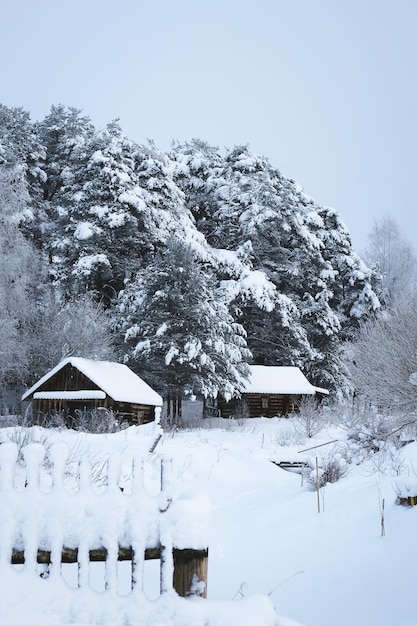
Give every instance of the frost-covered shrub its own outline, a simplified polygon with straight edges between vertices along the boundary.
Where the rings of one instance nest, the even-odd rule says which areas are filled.
[[[337,423],[348,432],[347,437],[350,442],[369,454],[379,451],[386,441],[390,440],[395,446],[400,447],[417,439],[417,420],[415,415],[396,411],[378,410],[376,406],[359,398],[355,398],[354,400],[340,406],[337,412],[338,418]]]
[[[245,420],[250,417],[250,412],[248,403],[245,399],[241,399],[236,403],[235,412],[231,415],[231,419],[233,419],[237,421],[239,425],[243,425]]]
[[[402,452],[397,440],[389,438],[385,441],[376,440],[372,439],[371,445],[364,445],[362,438],[360,441],[349,439],[340,446],[339,446],[345,459],[351,464],[363,464],[364,470],[370,473],[378,473],[390,476],[400,476],[406,469],[406,463]]]
[[[5,428],[19,425],[21,422],[21,416],[13,414],[0,414],[0,428]]]
[[[302,399],[299,405],[299,410],[296,416],[293,417],[295,428],[301,433],[309,438],[312,438],[327,426],[329,422],[327,414],[326,414],[323,406],[317,404],[317,401],[314,397]]]
[[[362,424],[367,422],[376,412],[368,402],[364,402],[357,398],[351,399],[342,402],[335,408],[336,420],[336,424],[347,431],[352,431],[359,428]]]
[[[404,424],[400,430],[398,439],[400,445],[405,445],[412,442],[417,440],[417,420]]]
[[[382,444],[378,452],[372,456],[371,460],[375,471],[385,475],[395,476],[399,476],[406,470],[407,464],[401,451],[396,444],[389,440]]]
[[[48,442],[50,435],[48,432],[40,428],[21,426],[17,426],[7,431],[7,440],[15,444],[17,448],[18,456],[18,464],[24,464],[23,450],[26,446],[34,441],[41,443],[47,452],[49,448]]]
[[[40,413],[37,414],[36,418],[28,416],[25,422],[27,426],[33,425],[37,425],[45,428],[49,428],[57,430],[62,430],[68,427],[67,421],[63,412],[59,411],[52,411],[46,414]]]
[[[397,447],[401,447],[402,443],[402,438],[401,433],[406,423],[399,417],[395,415],[386,415],[379,413],[370,410],[364,417],[363,421],[356,424],[353,428],[348,431],[348,440],[356,445],[360,448],[369,452],[370,454],[378,452],[385,444],[388,440]]]
[[[127,421],[121,420],[119,418],[113,411],[105,408],[98,408],[93,410],[81,411],[77,411],[73,421],[72,426],[75,430],[96,434],[115,433],[128,427]]]
[[[289,446],[298,445],[302,443],[305,439],[305,435],[296,428],[294,421],[291,419],[283,421],[275,435],[275,442],[277,446]]]
[[[356,398],[338,408],[338,425],[347,431],[347,440],[352,456],[358,456],[359,462],[369,457],[384,447],[388,440],[398,448],[405,443],[413,440],[416,434],[416,422],[408,415],[404,415],[378,411],[376,407],[370,403],[363,401],[359,398]]]
[[[308,480],[309,484],[317,488],[317,479],[318,481],[318,486],[322,487],[329,483],[335,483],[347,473],[348,469],[348,464],[343,455],[339,452],[332,452],[324,456],[323,456],[318,459],[318,471],[317,471],[315,458],[309,461],[309,467]]]
[[[7,433],[7,439],[16,445],[18,452],[18,458],[21,459],[21,450],[32,441],[31,433],[30,429],[20,426],[16,426]]]

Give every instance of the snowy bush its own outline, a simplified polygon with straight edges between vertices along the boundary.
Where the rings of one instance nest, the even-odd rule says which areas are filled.
[[[69,428],[83,432],[95,434],[113,433],[124,429],[128,427],[128,423],[124,420],[120,420],[119,417],[110,410],[103,407],[91,410],[83,410],[76,411],[74,416],[68,415],[61,411],[55,411],[45,414],[40,413],[34,418],[28,418],[22,421],[22,425],[28,427],[35,425],[45,428],[57,430],[61,430]]]
[[[23,424],[27,426],[37,425],[45,428],[49,428],[57,430],[67,429],[67,422],[65,418],[65,414],[60,411],[52,411],[48,414],[38,413],[36,418],[29,414],[24,421]]]
[[[72,424],[73,428],[79,431],[98,434],[111,433],[126,429],[128,425],[127,421],[118,419],[120,418],[111,410],[104,408],[96,408],[98,409],[83,411],[77,411]]]
[[[310,485],[311,485],[315,488],[324,486],[329,483],[335,483],[347,473],[348,469],[348,464],[342,453],[333,451],[319,458],[318,461],[318,472],[316,465],[316,459],[310,459],[309,464],[310,470],[307,478]]]
[[[364,424],[374,423],[377,413],[375,406],[361,397],[353,397],[339,403],[335,409],[337,426],[339,426],[348,432],[353,432],[362,428]]]
[[[407,423],[402,426],[398,436],[399,445],[405,445],[412,442],[417,440],[417,421],[412,421]]]
[[[286,420],[281,423],[280,427],[275,436],[275,442],[277,446],[290,446],[302,444],[305,438],[303,434],[297,429],[295,424],[293,420]]]
[[[402,446],[402,432],[404,428],[410,426],[410,422],[397,415],[379,413],[375,411],[370,410],[363,414],[363,420],[355,424],[348,432],[348,440],[363,450],[370,454],[378,452],[383,447],[388,440],[398,448]]]
[[[348,463],[359,465],[365,463],[364,468],[371,474],[378,473],[387,476],[400,476],[406,469],[406,462],[397,441],[388,438],[386,441],[372,439],[371,442],[361,439],[349,439],[342,445],[344,457]]]
[[[7,440],[15,444],[18,452],[18,460],[19,464],[24,464],[23,450],[26,446],[34,441],[43,445],[48,452],[49,447],[48,440],[50,435],[42,429],[35,427],[29,428],[25,426],[17,426],[7,431]]]
[[[337,422],[340,427],[347,431],[347,439],[345,445],[345,454],[350,462],[361,463],[378,455],[372,462],[377,466],[377,470],[386,473],[387,467],[392,468],[392,474],[396,475],[395,467],[398,466],[399,461],[394,459],[398,454],[398,449],[416,439],[417,431],[417,421],[409,415],[394,413],[383,413],[379,411],[371,404],[355,397],[354,401],[341,405],[336,410],[338,418]]]
[[[18,415],[9,413],[2,413],[4,414],[0,414],[0,428],[3,428],[10,427],[18,425],[22,418]]]
[[[245,420],[250,417],[250,413],[249,406],[246,400],[242,399],[236,403],[235,412],[231,415],[231,419],[236,420],[240,426],[243,426]]]
[[[389,440],[382,444],[378,452],[372,456],[371,460],[373,466],[377,472],[385,475],[400,476],[406,469],[406,463],[403,455],[396,444]]]
[[[309,438],[313,437],[324,429],[328,425],[329,421],[328,417],[325,412],[323,407],[317,405],[317,400],[313,397],[309,398],[303,398],[299,405],[299,413],[293,418],[296,429],[301,433]]]

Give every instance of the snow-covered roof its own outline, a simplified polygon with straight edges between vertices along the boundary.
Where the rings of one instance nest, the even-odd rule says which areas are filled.
[[[313,395],[317,393],[328,394],[328,390],[313,386],[307,379],[298,367],[286,366],[272,366],[250,365],[250,376],[243,393],[272,394],[305,395]]]
[[[80,390],[76,391],[51,391],[35,392],[33,395],[34,399],[55,400],[72,400],[95,399],[105,399],[106,395],[104,391],[96,390]]]
[[[162,406],[164,399],[157,393],[144,381],[125,365],[114,362],[104,361],[96,361],[78,357],[69,357],[62,361],[44,376],[21,397],[23,401],[36,392],[36,391],[64,367],[69,364],[76,368],[110,397],[117,402],[126,402],[156,406]],[[75,399],[86,399],[92,397],[83,395],[82,398],[78,395]],[[40,392],[45,399],[45,393],[53,393],[46,390]],[[88,391],[77,390],[77,394],[84,394]],[[62,392],[55,392],[60,394],[59,399],[63,399]]]

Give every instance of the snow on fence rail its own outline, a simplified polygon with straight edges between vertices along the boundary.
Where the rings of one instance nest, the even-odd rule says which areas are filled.
[[[148,559],[160,559],[160,594],[175,590],[179,596],[195,595],[206,596],[208,553],[208,535],[209,503],[204,495],[190,494],[173,498],[170,460],[163,459],[161,466],[161,490],[157,496],[152,496],[146,491],[143,481],[143,462],[139,459],[133,459],[130,484],[120,488],[121,460],[119,455],[112,455],[108,461],[106,486],[98,489],[93,480],[90,464],[84,460],[79,463],[75,482],[69,487],[66,473],[68,450],[64,444],[56,444],[48,450],[47,461],[52,467],[45,475],[46,450],[42,444],[33,442],[22,449],[26,472],[18,471],[18,449],[14,443],[3,443],[0,447],[0,568],[7,564],[24,564],[24,569],[39,574],[39,568],[44,566],[43,577],[53,578],[61,575],[62,563],[78,563],[78,587],[88,586],[90,561],[105,561],[105,590],[117,591],[117,561],[128,560],[132,563],[132,588],[144,589],[144,561]]]

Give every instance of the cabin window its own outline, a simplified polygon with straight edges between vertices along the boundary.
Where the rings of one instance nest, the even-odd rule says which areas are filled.
[[[268,409],[269,405],[269,398],[267,397],[262,397],[261,399],[261,403],[262,409]]]
[[[77,378],[75,369],[71,367],[66,377],[66,383],[65,390],[72,391],[76,390],[77,388]]]

